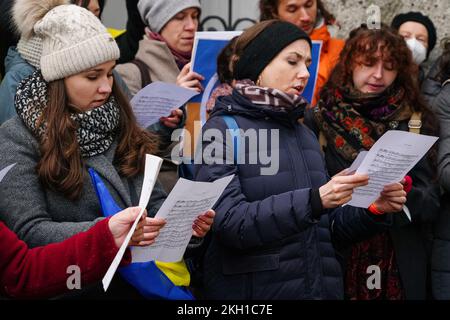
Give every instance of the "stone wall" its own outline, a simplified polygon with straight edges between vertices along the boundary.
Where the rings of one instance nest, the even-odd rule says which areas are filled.
[[[450,36],[450,1],[448,0],[376,0],[372,1],[352,0],[324,0],[328,9],[335,15],[342,28],[337,32],[337,36],[345,38],[350,30],[358,26],[362,23],[367,22],[368,16],[366,10],[372,4],[379,6],[381,13],[381,20],[385,23],[390,24],[394,16],[400,13],[411,11],[418,11],[430,17],[437,29],[438,41],[436,46],[430,58],[431,62],[441,53],[440,42],[442,38]]]
[[[450,36],[450,0],[375,0],[371,1],[359,0],[323,0],[331,13],[335,14],[342,28],[336,31],[336,35],[341,38],[346,38],[350,30],[367,21],[368,15],[366,11],[368,7],[372,4],[380,7],[382,21],[389,24],[394,16],[399,13],[411,11],[419,11],[430,17],[437,27],[438,39],[438,43],[431,56],[430,60],[434,60],[441,52],[439,45],[441,39],[446,36]],[[108,0],[103,17],[103,19],[106,25],[118,28],[124,28],[126,20],[126,14],[124,1],[112,0]],[[232,0],[231,24],[242,18],[258,19],[259,15],[258,4],[258,0]],[[200,0],[202,7],[202,18],[214,15],[221,16],[224,20],[228,21],[230,17],[228,10],[229,1],[225,0]],[[219,30],[223,30],[222,24],[218,23],[217,20],[206,23],[205,29],[212,27]],[[243,22],[236,27],[242,29],[248,27],[249,23]]]

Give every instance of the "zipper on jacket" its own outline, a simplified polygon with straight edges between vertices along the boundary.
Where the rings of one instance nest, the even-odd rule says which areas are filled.
[[[306,171],[308,182],[311,188],[313,188],[311,178],[309,172],[309,168],[307,164],[301,139],[302,138],[299,134],[297,128],[294,128],[297,145]],[[307,272],[305,274],[306,294],[310,296],[311,300],[313,298],[312,293],[311,278],[310,280],[308,269],[309,269],[308,262],[308,246],[305,240],[305,256],[307,268]],[[313,234],[314,236],[314,245],[315,249],[319,255],[320,262],[322,262],[320,250],[318,247],[318,242],[317,227],[316,227]],[[320,270],[322,276],[321,277],[320,282],[322,282],[323,274],[323,270],[324,269]],[[297,189],[299,187],[296,180]],[[320,219],[319,222],[320,224]]]
[[[321,240],[318,234],[318,229],[320,226],[320,219],[317,223],[317,226],[314,231],[315,243],[315,249],[319,255],[320,271],[320,277],[319,281],[320,285],[320,293],[322,296],[322,298],[327,296],[326,295],[323,289],[327,289],[324,286],[324,272],[323,257],[322,253],[320,249],[320,242]],[[304,154],[300,138],[298,133],[296,129],[297,144],[299,145],[302,155],[305,155]],[[305,168],[309,169],[308,168],[305,157],[303,156],[303,160],[305,167]],[[312,183],[310,175],[308,173],[308,179],[312,189]],[[330,236],[331,238],[331,234],[330,232]],[[310,282],[307,283],[310,284]]]

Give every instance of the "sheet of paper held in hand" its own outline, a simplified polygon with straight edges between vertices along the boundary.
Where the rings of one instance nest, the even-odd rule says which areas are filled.
[[[400,182],[428,151],[438,139],[438,137],[422,135],[403,131],[391,130],[385,133],[372,147],[366,154],[361,163],[357,168],[356,174],[369,174],[369,183],[367,186],[356,188],[353,193],[351,201],[346,205],[351,205],[357,207],[368,208],[379,196],[384,187],[389,184]],[[348,170],[353,172],[355,166],[353,164]],[[355,161],[362,160],[357,158]]]
[[[144,128],[158,121],[162,117],[168,116],[171,110],[182,106],[194,96],[198,94],[196,91],[184,88],[173,84],[161,82],[153,82],[142,89],[134,96],[130,102],[139,125]]]
[[[168,197],[159,210],[155,217],[165,218],[167,224],[162,228],[158,237],[153,245],[146,247],[134,247],[132,251],[133,262],[145,262],[155,260],[166,262],[176,262],[182,260],[183,256],[193,232],[192,227],[194,221],[198,215],[212,208],[235,175],[231,175],[217,180],[211,183],[205,182],[196,182],[180,178]]]
[[[122,259],[127,247],[130,240],[135,230],[137,225],[143,214],[146,208],[148,203],[159,173],[163,159],[152,155],[147,154],[146,157],[145,170],[143,184],[139,204],[141,210],[138,216],[115,257],[109,268],[102,281],[104,290],[107,290],[114,275]]]

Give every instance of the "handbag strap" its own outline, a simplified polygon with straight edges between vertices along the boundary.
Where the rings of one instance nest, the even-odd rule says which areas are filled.
[[[148,67],[142,60],[139,59],[135,59],[129,62],[133,64],[139,69],[141,77],[141,88],[143,88],[152,82]]]
[[[238,155],[240,144],[240,136],[239,127],[234,117],[229,115],[223,115],[222,117],[226,124],[228,128],[231,135],[232,139],[234,154],[234,162],[237,163]]]

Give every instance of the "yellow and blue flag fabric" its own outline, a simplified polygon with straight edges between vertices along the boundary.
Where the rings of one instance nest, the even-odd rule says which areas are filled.
[[[142,263],[132,263],[128,266],[119,268],[119,272],[124,279],[133,286],[145,297],[149,299],[182,300],[195,300],[193,296],[187,288],[190,283],[190,274],[184,260],[174,263],[169,263],[153,261]],[[94,169],[89,168],[89,173],[102,209],[103,215],[107,217],[111,216],[123,210],[116,203],[98,174]]]

